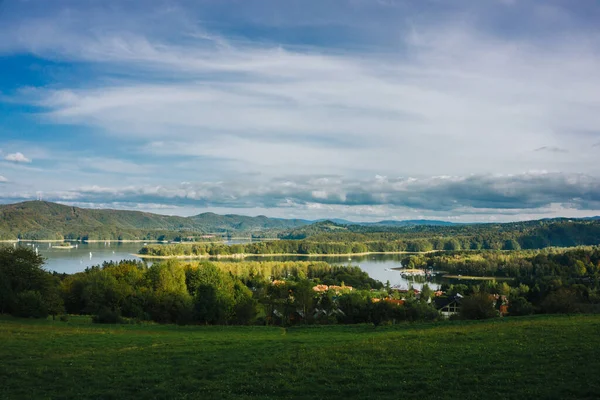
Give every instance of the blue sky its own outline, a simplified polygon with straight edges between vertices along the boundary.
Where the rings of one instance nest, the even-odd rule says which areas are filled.
[[[42,198],[80,206],[134,209],[170,214],[189,215],[205,211],[304,218],[340,217],[356,220],[431,218],[461,221],[504,221],[551,217],[600,215],[600,25],[600,3],[593,1],[396,1],[392,0],[302,1],[30,1],[0,0],[0,203]]]

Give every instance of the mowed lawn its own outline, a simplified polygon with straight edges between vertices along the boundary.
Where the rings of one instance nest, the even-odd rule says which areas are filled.
[[[268,327],[188,327],[149,325],[93,325],[83,318],[64,322],[24,320],[0,317],[0,399],[85,398],[119,399],[134,398],[189,399],[302,398],[424,399],[441,398],[464,399],[600,398],[600,316],[538,316],[523,318],[508,318],[486,322],[452,322],[384,327],[362,326],[339,326],[282,328]]]

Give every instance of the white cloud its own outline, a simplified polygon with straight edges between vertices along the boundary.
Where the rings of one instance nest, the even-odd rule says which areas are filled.
[[[8,182],[8,179],[1,175],[0,176],[0,183],[4,183]]]
[[[62,57],[91,61],[105,66],[112,63],[139,71],[151,68],[154,77],[169,76],[178,71],[178,78],[158,83],[130,78],[108,87],[103,80],[82,89],[28,89],[20,99],[46,108],[49,121],[100,127],[113,138],[125,137],[142,142],[144,148],[168,135],[177,138],[153,152],[226,158],[260,172],[271,166],[286,174],[302,170],[352,174],[357,167],[381,174],[464,174],[476,172],[518,173],[530,169],[553,169],[561,171],[599,173],[591,149],[594,137],[574,137],[570,132],[595,129],[600,123],[600,114],[589,111],[600,101],[600,80],[594,72],[600,68],[600,61],[590,44],[575,38],[549,46],[487,37],[463,27],[424,27],[408,40],[408,53],[403,57],[373,54],[368,57],[356,53],[327,54],[314,50],[272,48],[257,44],[238,45],[219,38],[226,46],[173,45],[129,34],[110,39],[78,37],[76,41],[88,50],[80,53],[76,43],[56,49]],[[573,155],[559,158],[547,150],[531,155],[527,149],[563,149]]]
[[[16,153],[7,154],[4,158],[7,162],[8,161],[19,163],[30,163],[32,160],[26,157],[21,153],[20,152],[16,152]]]
[[[275,40],[258,41],[211,32],[178,9],[145,13],[126,19],[104,12],[88,13],[74,9],[51,17],[27,18],[0,27],[4,39],[0,52],[28,52],[43,58],[92,66],[80,81],[74,78],[43,87],[22,88],[11,100],[41,107],[43,122],[75,125],[85,132],[87,128],[117,149],[126,142],[134,159],[119,158],[117,154],[78,155],[63,164],[76,164],[93,176],[66,183],[54,181],[66,195],[84,202],[108,202],[111,196],[128,204],[209,205],[213,207],[277,207],[312,212],[374,212],[392,217],[395,208],[445,214],[449,218],[484,210],[488,213],[538,209],[560,203],[565,210],[596,208],[600,165],[596,161],[600,116],[595,110],[600,102],[600,47],[591,30],[577,28],[554,35],[498,34],[463,15],[433,20],[414,18],[407,29],[404,17],[378,30],[338,10],[345,28],[389,38],[373,47],[333,48],[326,43],[309,46],[281,45]],[[110,180],[122,170],[124,188],[114,188]],[[526,22],[532,32],[549,18]],[[513,1],[498,12],[529,6]],[[167,171],[175,182],[186,180],[189,185],[168,184]],[[372,2],[352,2],[358,10]],[[83,181],[91,186],[76,191]],[[544,175],[525,171],[552,171]],[[221,184],[206,183],[207,176]]]
[[[517,214],[513,210],[534,210],[559,204],[565,208],[583,210],[600,210],[600,179],[582,174],[528,173],[516,175],[481,175],[420,178],[389,178],[383,182],[379,177],[362,180],[290,178],[262,182],[224,181],[185,183],[177,185],[85,186],[61,192],[46,192],[46,198],[102,204],[110,202],[162,204],[203,207],[227,207],[234,208],[303,206],[322,209],[326,207],[369,207],[384,208],[397,207],[434,212],[473,214],[487,213],[494,209],[501,213]]]

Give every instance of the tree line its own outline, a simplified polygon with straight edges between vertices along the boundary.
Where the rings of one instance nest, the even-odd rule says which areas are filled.
[[[369,231],[364,233],[352,232],[345,229],[336,230],[326,233],[321,233],[302,239],[289,239],[274,241],[229,245],[222,243],[213,243],[157,245],[146,246],[140,250],[140,254],[154,256],[211,256],[245,254],[351,254],[364,253],[453,251],[464,250],[512,250],[540,249],[554,246],[567,247],[582,245],[594,245],[600,243],[600,221],[560,221],[554,222],[519,223],[496,229],[499,225],[472,225],[456,227],[434,227],[428,226],[415,228],[401,232],[375,232]]]
[[[74,274],[55,274],[43,270],[44,260],[30,249],[7,247],[0,249],[0,312],[25,317],[45,317],[49,315],[78,314],[93,315],[95,322],[152,321],[163,323],[196,324],[269,324],[288,325],[304,323],[381,323],[438,319],[439,315],[434,306],[436,295],[426,284],[421,293],[413,290],[398,291],[371,278],[357,266],[333,266],[324,262],[297,261],[277,262],[189,262],[169,260],[148,266],[140,261],[109,262]],[[580,248],[506,252],[490,251],[409,256],[404,262],[412,267],[427,268],[444,268],[450,272],[513,277],[512,281],[460,282],[442,285],[443,296],[462,295],[462,318],[477,319],[497,316],[504,301],[508,302],[509,315],[562,312],[600,312],[600,250],[597,246]]]
[[[461,281],[450,286],[446,284],[443,289],[451,293],[472,294],[488,287],[487,291],[508,295],[510,300],[509,313],[513,315],[519,315],[535,313],[545,313],[600,312],[600,247],[596,246],[571,248],[552,248],[537,250],[503,252],[497,251],[463,252],[455,252],[444,254],[415,255],[406,257],[402,263],[415,268],[431,268],[457,275],[488,276],[514,278],[508,282],[489,281],[484,283],[478,282]]]

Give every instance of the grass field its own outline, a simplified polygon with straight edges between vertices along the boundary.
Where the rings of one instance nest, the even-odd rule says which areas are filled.
[[[452,322],[384,327],[362,326],[336,326],[291,328],[251,327],[189,327],[146,325],[98,326],[83,318],[72,319],[69,323],[0,318],[0,399],[89,398],[116,399],[137,398],[186,399],[304,398],[422,399],[439,398],[465,399],[600,398],[600,316],[538,316],[525,318],[508,318],[486,322]]]

